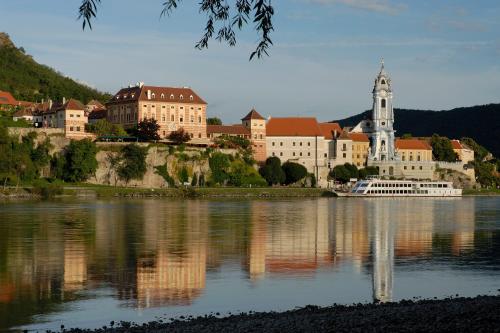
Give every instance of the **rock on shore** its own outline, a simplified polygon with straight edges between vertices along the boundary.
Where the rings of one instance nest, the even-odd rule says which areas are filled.
[[[90,331],[77,329],[64,330],[67,332],[152,332],[156,333],[165,332],[500,332],[500,296],[479,296],[474,298],[458,298],[439,300],[402,301],[398,303],[374,304],[363,304],[347,306],[336,305],[328,307],[307,306],[303,308],[280,313],[257,313],[233,315],[223,318],[208,316],[186,319],[177,319],[170,322],[157,321],[139,325],[124,323],[113,328],[109,326],[105,328]]]

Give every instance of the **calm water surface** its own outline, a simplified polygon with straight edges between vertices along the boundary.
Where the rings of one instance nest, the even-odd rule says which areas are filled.
[[[260,200],[233,201],[201,200],[174,201],[157,199],[0,203],[0,330],[18,328],[37,330],[59,328],[62,323],[67,327],[93,328],[122,320],[140,322],[189,314],[222,313],[253,310],[284,310],[309,304],[328,305],[335,303],[371,302],[375,299],[386,301],[415,297],[442,297],[453,295],[497,294],[500,287],[500,197],[469,197],[454,199],[405,198],[395,199],[358,199]]]

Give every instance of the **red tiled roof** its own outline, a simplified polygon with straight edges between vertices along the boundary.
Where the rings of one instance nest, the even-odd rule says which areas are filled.
[[[0,105],[10,105],[15,106],[20,104],[16,101],[16,100],[11,94],[10,92],[0,91]]]
[[[207,125],[207,134],[218,134],[239,135],[250,135],[250,131],[245,127],[242,125]]]
[[[395,144],[396,149],[402,149],[423,150],[432,150],[432,149],[428,142],[424,140],[412,139],[396,139]]]
[[[83,104],[79,101],[74,99],[71,99],[66,102],[66,103],[55,108],[56,111],[63,110],[85,110],[85,108]]]
[[[102,109],[106,107],[103,104],[96,100],[92,100],[86,104],[88,105],[86,106],[95,106],[97,108]]]
[[[266,128],[266,135],[269,136],[323,136],[317,121],[316,118],[312,118],[306,117],[303,118],[299,117],[288,117],[286,118],[271,118],[268,122]]]
[[[348,135],[354,143],[355,142],[369,142],[369,139],[367,135],[363,133],[348,133]]]
[[[452,148],[455,149],[463,149],[463,148],[459,140],[451,140]]]
[[[338,123],[319,123],[319,126],[322,133],[325,138],[330,140],[335,139],[334,136],[335,131],[337,132],[337,136],[338,136],[342,133],[342,129]]]
[[[245,117],[240,120],[248,120],[255,119],[264,120],[265,118],[260,115],[255,109],[252,109]]]
[[[33,116],[33,113],[31,109],[27,108],[22,108],[14,113],[13,116],[14,117],[32,116]]]
[[[149,86],[136,87],[134,87],[121,89],[107,104],[111,104],[123,102],[150,101],[179,103],[202,104],[207,104],[204,100],[195,93],[192,89],[188,88],[161,87]],[[148,91],[150,91],[150,98],[148,98]]]
[[[107,110],[105,109],[96,109],[89,113],[88,118],[89,119],[105,119],[107,116]]]

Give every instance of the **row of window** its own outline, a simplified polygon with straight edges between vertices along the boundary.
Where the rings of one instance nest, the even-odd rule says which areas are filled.
[[[370,194],[428,194],[428,191],[426,190],[368,190],[367,193]]]
[[[81,127],[79,126],[75,127],[71,126],[69,127],[69,131],[74,131],[79,132],[81,131]]]
[[[415,166],[411,166],[411,170],[415,170]],[[423,170],[423,166],[419,166],[419,170]],[[404,170],[407,170],[407,166],[404,166]]]
[[[156,119],[154,112],[149,118],[148,115],[144,114],[143,119],[143,120],[150,119]],[[165,115],[162,115],[160,119],[161,119],[161,122],[166,122],[167,120],[165,119],[167,119]],[[191,124],[195,122],[195,118],[192,114],[189,119],[190,119]],[[182,114],[179,118],[179,122],[182,123],[184,122],[184,117]],[[170,121],[173,122],[175,122],[175,115],[171,115],[170,117]],[[202,118],[200,115],[198,118],[198,123],[201,124],[202,122]]]
[[[143,109],[147,109],[148,111],[155,107],[156,110],[156,105],[154,104],[144,104],[143,107]],[[183,106],[179,106],[180,111],[181,110],[184,110],[184,108]],[[161,109],[166,109],[166,106],[164,105],[162,105]],[[171,109],[175,109],[175,106],[171,105],[170,108]],[[200,111],[203,109],[200,107],[198,107],[197,110]],[[192,110],[194,110],[194,107],[191,106],[189,109]]]
[[[298,142],[298,146],[303,146],[303,142]],[[279,146],[283,146],[284,144],[283,142],[279,142]],[[293,146],[297,146],[297,142],[293,142],[292,144]],[[276,142],[272,142],[272,146],[275,146],[276,144]],[[307,146],[311,146],[311,143],[309,142],[307,142]],[[262,134],[261,137],[262,139]]]
[[[385,187],[394,188],[392,187],[401,188],[410,188],[411,186],[411,184],[410,183],[406,183],[400,184],[402,183],[376,183],[372,184],[372,187]]]

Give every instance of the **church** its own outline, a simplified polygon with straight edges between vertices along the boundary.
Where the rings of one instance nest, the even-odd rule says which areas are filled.
[[[369,144],[366,165],[378,167],[380,176],[413,179],[434,179],[436,168],[449,169],[461,172],[474,179],[473,170],[468,170],[463,166],[470,161],[463,160],[455,163],[432,161],[432,149],[427,140],[413,139],[397,139],[394,128],[393,91],[390,77],[386,70],[382,59],[380,71],[375,79],[372,93],[373,101],[371,119],[363,120],[351,130],[351,133],[362,133],[369,137]]]

